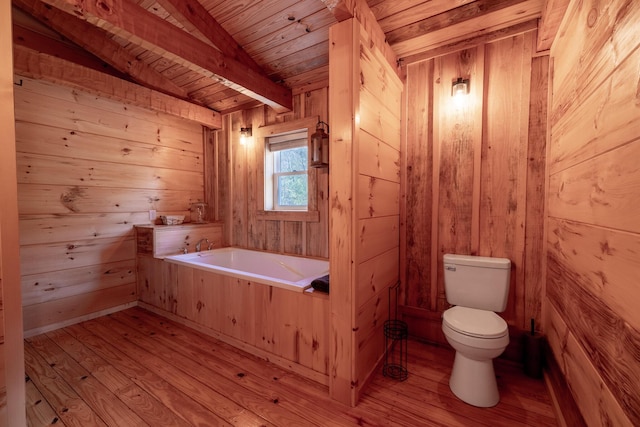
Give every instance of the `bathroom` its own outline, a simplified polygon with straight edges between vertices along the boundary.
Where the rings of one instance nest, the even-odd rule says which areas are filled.
[[[414,337],[445,345],[440,316],[447,307],[442,276],[442,255],[449,252],[510,258],[513,265],[507,310],[502,314],[510,328],[512,344],[503,357],[516,361],[522,357],[521,338],[535,318],[537,332],[545,333],[556,361],[549,366],[549,381],[572,390],[574,405],[590,425],[594,419],[637,421],[639,371],[638,362],[640,321],[632,305],[638,294],[639,248],[637,204],[639,172],[630,160],[638,158],[637,123],[637,44],[629,43],[614,61],[603,49],[594,53],[587,48],[589,38],[577,47],[571,44],[588,13],[574,5],[565,25],[566,35],[550,55],[536,52],[536,29],[523,27],[503,39],[479,38],[473,46],[448,54],[421,57],[403,65],[405,115],[397,130],[403,140],[397,152],[399,166],[381,169],[375,173],[396,185],[383,204],[371,204],[382,219],[365,208],[356,221],[369,231],[373,222],[397,235],[397,243],[382,241],[386,251],[396,251],[402,261],[398,268],[404,294],[400,311]],[[63,120],[54,109],[75,102],[86,110],[71,119],[88,119],[81,129],[67,135],[69,146],[81,148],[82,132],[94,132],[100,120],[112,129],[101,137],[115,137],[125,131],[140,140],[150,130],[158,134],[154,161],[122,177],[70,157],[60,164],[46,164],[42,147],[20,147],[17,178],[22,185],[34,181],[30,193],[19,193],[22,274],[56,280],[50,273],[80,260],[86,268],[77,274],[105,274],[104,288],[83,292],[80,285],[67,287],[62,298],[35,292],[21,296],[26,331],[100,312],[131,306],[136,302],[134,237],[119,238],[132,224],[148,223],[148,209],[167,214],[189,214],[183,207],[194,201],[209,200],[209,220],[223,224],[221,244],[328,259],[332,252],[330,179],[334,173],[347,173],[337,165],[313,170],[313,214],[272,215],[260,208],[262,158],[254,145],[240,143],[240,128],[275,126],[285,132],[284,123],[298,128],[320,120],[335,124],[339,108],[329,108],[332,86],[310,87],[294,95],[294,111],[282,115],[262,106],[232,112],[220,118],[221,131],[202,131],[202,126],[182,120],[160,121],[136,108],[130,120],[118,122],[117,106],[97,105],[94,97],[77,92],[74,99],[58,87],[24,76],[22,86],[16,86],[16,115],[30,126],[18,125],[16,139],[28,132],[37,132],[47,141],[48,128]],[[371,326],[387,318],[387,289],[369,290],[363,277],[357,301],[349,301],[349,312],[367,312]],[[461,75],[469,79],[469,92],[463,104],[452,103],[451,81]],[[124,199],[110,191],[136,181],[169,182],[165,187],[132,188]],[[60,208],[46,205],[48,186],[69,186]],[[113,165],[142,164],[135,151],[107,160]],[[613,44],[618,48],[633,31],[623,25],[613,31]],[[343,375],[350,380],[365,378],[370,367]],[[377,348],[383,334],[372,334],[371,346]],[[332,124],[329,135],[344,135],[344,130]],[[77,212],[71,225],[59,214]],[[37,180],[39,172],[50,175],[47,184]],[[638,7],[629,5],[629,16],[638,17]],[[75,244],[86,240],[87,233],[94,235],[90,245]],[[89,271],[91,265],[104,265],[103,271]],[[42,228],[53,217],[57,227]],[[352,390],[345,391],[347,401],[355,398]],[[610,60],[607,66],[598,63],[600,57]],[[105,108],[113,112],[96,119]],[[364,184],[365,194],[375,181]],[[549,105],[548,88],[555,96]],[[619,347],[618,336],[628,345]]]

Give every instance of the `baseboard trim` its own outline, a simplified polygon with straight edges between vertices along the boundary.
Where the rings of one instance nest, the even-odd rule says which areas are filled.
[[[564,376],[556,360],[549,347],[546,345],[545,357],[546,365],[546,369],[544,373],[544,379],[549,392],[556,415],[559,427],[586,427],[587,425],[575,401]]]
[[[100,317],[120,311],[133,307],[138,306],[138,301],[134,301],[127,303],[81,316],[44,326],[31,329],[23,332],[24,338],[28,338],[65,327]]]

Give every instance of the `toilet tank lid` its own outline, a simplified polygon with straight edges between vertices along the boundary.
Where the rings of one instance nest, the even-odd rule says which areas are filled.
[[[499,258],[465,255],[451,254],[444,254],[443,259],[445,264],[463,265],[499,269],[510,269],[511,261],[506,258]]]

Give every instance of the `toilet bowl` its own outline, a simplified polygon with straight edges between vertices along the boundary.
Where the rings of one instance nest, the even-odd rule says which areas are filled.
[[[477,407],[488,407],[495,406],[499,401],[499,394],[493,366],[493,359],[503,353],[509,342],[508,328],[506,322],[494,312],[460,306],[456,306],[444,311],[442,329],[447,340],[456,352],[454,363],[449,383],[451,391],[459,398],[465,402]]]

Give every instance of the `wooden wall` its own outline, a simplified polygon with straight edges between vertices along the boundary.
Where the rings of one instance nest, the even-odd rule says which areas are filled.
[[[302,92],[294,92],[294,109],[291,113],[276,115],[271,108],[263,106],[232,113],[223,117],[223,128],[211,137],[211,155],[216,165],[215,182],[211,184],[216,193],[209,198],[219,200],[215,214],[217,219],[226,221],[226,242],[232,246],[289,254],[328,258],[328,186],[329,176],[328,169],[309,169],[309,188],[310,196],[308,213],[296,212],[277,213],[263,211],[264,180],[263,176],[264,158],[264,136],[302,128],[311,124],[313,133],[318,119],[328,122],[328,88],[324,86]],[[240,130],[251,126],[253,134],[252,140],[246,145],[240,145]]]
[[[551,52],[553,62],[552,103],[550,122],[551,139],[548,162],[549,182],[548,205],[548,275],[546,309],[546,329],[551,350],[588,425],[640,425],[640,273],[640,139],[640,108],[637,73],[640,68],[640,2],[615,0],[609,2],[587,1],[571,1]]]
[[[389,287],[396,284],[399,276],[400,168],[400,136],[402,83],[383,55],[374,45],[356,19],[351,19],[333,26],[330,31],[330,96],[331,100],[330,123],[332,130],[330,137],[330,218],[331,335],[330,342],[330,393],[333,398],[347,404],[355,405],[370,376],[383,355],[384,349],[383,323],[389,316]]]
[[[534,56],[535,32],[526,32],[406,65],[406,141],[403,196],[404,206],[403,228],[404,252],[402,266],[405,297],[404,315],[410,326],[410,334],[435,342],[446,343],[441,328],[441,314],[447,307],[443,282],[442,255],[452,253],[509,258],[513,262],[508,304],[503,316],[511,327],[512,343],[518,345],[518,331],[528,328],[530,319],[541,321],[542,262],[540,253],[543,241],[544,173],[548,56]],[[459,77],[470,78],[470,93],[459,102],[451,96],[452,81]]]
[[[0,6],[0,57],[4,59],[0,63],[0,128],[2,132],[0,139],[0,355],[0,426],[14,425],[19,426],[26,425],[22,316],[20,288],[18,214],[15,152],[15,138],[13,98],[14,83],[13,74],[10,2],[3,2]]]
[[[204,199],[202,128],[199,124],[38,80],[17,76],[22,84],[15,86],[17,161],[24,327],[27,331],[51,326],[135,302],[135,252],[133,224],[149,222],[149,209],[155,209],[158,214],[188,214],[189,203]]]

